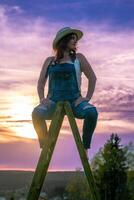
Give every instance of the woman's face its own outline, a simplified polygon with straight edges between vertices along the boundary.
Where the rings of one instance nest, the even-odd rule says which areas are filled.
[[[67,45],[67,48],[70,49],[76,50],[77,40],[77,36],[74,34],[72,34],[71,38]]]

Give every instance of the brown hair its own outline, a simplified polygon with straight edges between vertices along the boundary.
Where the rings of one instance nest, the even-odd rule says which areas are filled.
[[[66,49],[68,43],[71,39],[73,34],[74,35],[75,34],[77,38],[78,38],[76,34],[74,33],[70,33],[72,34],[69,34],[65,36],[58,42],[57,47],[53,50],[56,52],[56,56],[54,57],[56,57],[54,61],[55,63],[55,64],[60,62],[60,59],[63,58],[65,49]],[[69,54],[72,61],[73,63],[76,58],[76,50],[77,49],[73,50],[74,49],[70,50]]]

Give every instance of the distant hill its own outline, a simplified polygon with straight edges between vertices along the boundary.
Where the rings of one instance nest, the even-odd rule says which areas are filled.
[[[5,171],[1,170],[0,173],[0,191],[9,190],[14,190],[18,189],[25,188],[25,187],[30,185],[32,181],[32,179],[34,172],[30,171],[25,171],[7,170]],[[45,179],[42,189],[47,192],[49,191],[50,192],[54,190],[56,186],[57,187],[62,187],[66,186],[66,184],[69,180],[71,178],[76,174],[76,171],[60,171],[62,172],[57,171],[55,172],[48,172]],[[83,171],[82,171],[79,172],[83,177],[84,173]]]

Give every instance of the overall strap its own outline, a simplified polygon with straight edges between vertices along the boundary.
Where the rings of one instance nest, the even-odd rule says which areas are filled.
[[[54,57],[52,57],[48,65],[47,70],[45,76],[46,79],[48,76],[48,71],[49,67],[52,63],[54,59]]]

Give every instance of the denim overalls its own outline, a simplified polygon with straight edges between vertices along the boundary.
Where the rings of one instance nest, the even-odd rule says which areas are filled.
[[[73,63],[59,63],[61,64],[51,65],[50,65],[48,70],[49,78],[48,94],[47,97],[48,97],[52,100],[57,102],[57,101],[61,100],[62,101],[72,101],[76,99],[81,96],[81,95],[80,91],[78,87],[76,75],[75,68]]]
[[[53,114],[55,110],[57,101],[69,101],[75,118],[84,119],[83,128],[83,134],[82,136],[84,148],[86,149],[90,148],[90,146],[92,135],[96,126],[98,115],[98,113],[96,107],[88,102],[87,100],[83,100],[81,103],[76,106],[74,104],[75,100],[81,96],[82,96],[79,88],[77,80],[75,67],[73,62],[71,63],[66,62],[66,63],[55,64],[51,64],[49,65],[47,70],[47,74],[49,77],[49,81],[47,98],[51,99],[50,100],[50,105],[48,108],[47,106],[43,104],[39,104],[39,105],[35,107],[32,113],[32,118],[34,126],[35,129],[38,135],[39,139],[43,137],[41,135],[45,134],[44,128],[44,120],[47,119],[52,119]],[[38,132],[37,127],[41,130],[41,126],[42,127],[42,131]]]

